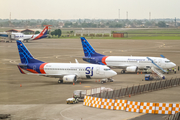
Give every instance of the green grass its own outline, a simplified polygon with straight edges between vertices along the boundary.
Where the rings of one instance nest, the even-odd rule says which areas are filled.
[[[180,36],[132,36],[131,38],[131,36],[127,38],[126,37],[122,38],[118,38],[108,37],[86,37],[86,39],[110,39],[125,40],[180,40]],[[63,37],[57,38],[56,36],[56,39],[77,39],[81,38],[76,36],[74,37]],[[55,38],[50,38],[53,39]]]
[[[155,34],[160,33],[158,34],[172,33],[172,34],[175,33],[179,33],[180,35],[180,29],[171,29],[166,28],[162,29],[134,29],[130,30],[120,31],[118,32],[128,32],[128,34],[134,34],[132,33],[143,34],[148,34],[150,33],[153,34],[151,33]]]

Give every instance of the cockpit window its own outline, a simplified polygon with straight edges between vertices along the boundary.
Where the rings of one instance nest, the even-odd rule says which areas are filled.
[[[105,68],[107,69],[103,69],[106,71],[111,70],[109,68]]]
[[[165,61],[165,63],[170,63],[170,61]]]

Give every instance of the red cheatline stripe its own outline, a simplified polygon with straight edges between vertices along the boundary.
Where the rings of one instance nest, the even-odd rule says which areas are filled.
[[[32,69],[27,69],[27,71],[34,73],[39,73],[34,70]]]
[[[45,63],[41,64],[39,68],[41,73],[43,74],[47,74],[46,73],[44,70],[44,66],[48,63]]]
[[[102,63],[106,65],[107,65],[105,61],[108,56],[106,56],[102,58]]]

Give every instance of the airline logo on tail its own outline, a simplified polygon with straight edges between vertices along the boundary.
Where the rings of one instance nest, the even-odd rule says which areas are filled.
[[[47,33],[50,25],[44,25],[46,26],[43,30],[38,36],[33,39],[34,40],[35,40],[47,37]],[[33,37],[32,36],[32,38],[33,38]]]
[[[44,62],[34,59],[33,57],[26,47],[24,45],[22,42],[23,41],[16,40],[19,53],[19,54],[21,61],[22,64],[37,63],[42,63]]]
[[[83,37],[81,37],[82,46],[83,48],[85,57],[91,57],[102,56],[106,56],[101,54],[100,54],[96,52],[86,39]]]
[[[106,56],[96,52],[86,39],[83,37],[81,37],[82,46],[83,48],[85,57],[83,57],[83,60],[90,63],[96,64],[107,65],[105,61],[108,56]]]

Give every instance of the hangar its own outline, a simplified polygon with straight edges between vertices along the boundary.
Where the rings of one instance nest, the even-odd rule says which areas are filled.
[[[7,32],[20,32],[26,34],[35,34],[36,31],[42,31],[42,29],[11,29],[6,31]]]

